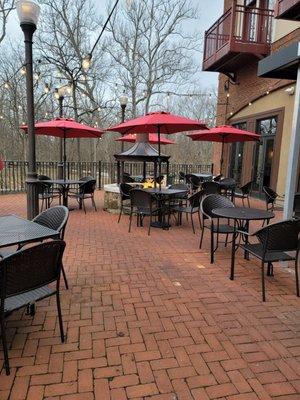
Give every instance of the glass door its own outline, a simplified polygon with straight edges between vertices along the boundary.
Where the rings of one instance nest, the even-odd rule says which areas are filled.
[[[241,184],[241,177],[242,173],[243,161],[244,143],[240,142],[236,143],[232,143],[231,148],[229,171],[229,177],[230,177],[234,178],[237,183],[237,184]],[[247,130],[246,129],[246,122],[235,124],[233,126],[239,129]]]
[[[253,191],[257,193],[258,197],[262,195],[262,190],[263,186],[270,186],[271,182],[274,148],[275,137],[277,128],[277,117],[273,117],[257,121],[257,133],[261,135],[261,140],[254,148],[254,154],[253,158],[254,162],[253,173]]]

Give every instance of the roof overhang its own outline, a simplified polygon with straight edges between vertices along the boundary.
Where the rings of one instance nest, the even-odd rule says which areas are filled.
[[[300,42],[296,42],[289,46],[280,50],[273,54],[265,58],[259,62],[258,67],[258,76],[260,77],[280,79],[297,80],[297,74],[300,63]]]

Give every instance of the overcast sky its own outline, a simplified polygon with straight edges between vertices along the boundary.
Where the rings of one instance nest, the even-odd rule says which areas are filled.
[[[194,4],[199,10],[199,20],[195,21],[192,28],[199,32],[199,41],[201,41],[205,31],[222,15],[224,0],[191,0]],[[199,83],[202,88],[211,86],[217,83],[217,78],[218,74],[211,72],[201,72],[202,64],[202,54],[196,54],[196,59],[199,63]],[[16,41],[22,42],[22,35],[20,30],[18,20],[16,14],[14,12],[9,21],[7,40]],[[105,0],[93,0],[100,13],[105,12],[106,8],[105,6],[106,2]],[[185,27],[190,30],[191,26],[190,26]],[[112,2],[113,4],[113,0],[109,0]],[[169,0],[170,2],[173,0]]]

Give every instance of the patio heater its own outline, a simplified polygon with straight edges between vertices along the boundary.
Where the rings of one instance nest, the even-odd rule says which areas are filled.
[[[26,180],[27,188],[27,217],[31,220],[38,214],[39,210],[38,188],[37,183],[36,158],[35,134],[34,129],[34,103],[33,80],[32,38],[37,26],[40,9],[39,5],[35,1],[27,0],[20,0],[17,4],[17,12],[20,22],[21,28],[24,34],[25,52],[26,80],[27,113],[28,137],[28,142],[29,146],[28,153],[28,167]]]
[[[125,113],[128,102],[128,98],[125,93],[125,90],[121,96],[120,96],[119,100],[121,108],[121,113],[122,111],[121,118],[121,122],[124,123],[125,121]],[[122,142],[121,146],[121,150],[123,153],[124,149],[124,142]]]

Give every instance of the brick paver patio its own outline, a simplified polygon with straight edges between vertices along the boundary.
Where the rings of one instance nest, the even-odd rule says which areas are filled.
[[[300,300],[296,296],[293,270],[284,265],[275,267],[275,278],[267,277],[267,302],[262,304],[260,288],[260,270],[256,261],[246,262],[239,253],[235,282],[228,280],[230,248],[218,251],[215,265],[209,265],[209,245],[207,237],[202,251],[198,251],[199,235],[193,235],[190,225],[184,220],[184,226],[165,231],[153,229],[149,238],[145,228],[133,227],[131,235],[127,233],[128,221],[126,216],[117,224],[117,216],[101,211],[102,195],[97,194],[98,213],[89,208],[87,215],[77,210],[71,213],[66,235],[65,267],[69,278],[70,291],[62,290],[63,317],[67,338],[65,345],[60,343],[58,324],[54,299],[39,302],[34,319],[25,315],[24,310],[9,317],[9,328],[11,375],[7,378],[2,370],[0,377],[0,399],[54,400],[123,400],[127,399],[180,400],[205,400],[209,399],[236,400],[300,400]],[[8,195],[0,197],[0,215],[11,213],[25,215],[25,195]],[[0,362],[4,355],[0,351]]]

